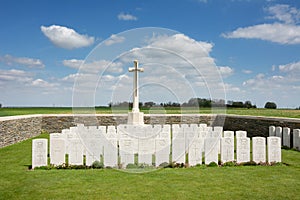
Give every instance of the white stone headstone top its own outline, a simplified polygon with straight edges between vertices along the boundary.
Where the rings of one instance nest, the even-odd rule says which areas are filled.
[[[269,136],[276,136],[275,131],[275,126],[269,126]]]
[[[282,136],[283,142],[282,140],[283,146],[285,146],[289,148],[291,147],[290,142],[290,138],[291,140],[290,135],[290,128],[286,127],[284,127],[283,130],[283,138]]]
[[[247,132],[245,131],[236,131],[236,138],[247,137]]]
[[[293,129],[293,148],[299,150],[300,150],[300,129]]]

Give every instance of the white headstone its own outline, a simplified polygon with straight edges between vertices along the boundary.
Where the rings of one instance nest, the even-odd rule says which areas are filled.
[[[300,129],[293,129],[293,148],[299,150],[300,150]]]
[[[46,139],[33,139],[32,142],[32,169],[36,168],[34,167],[47,166],[48,161],[47,163],[48,144],[48,140]]]
[[[221,162],[224,163],[234,161],[234,137],[223,137],[225,138],[221,138]]]
[[[109,139],[105,141],[104,148],[104,166],[109,167],[116,167],[118,163],[118,154],[117,139]]]
[[[250,138],[244,137],[238,137],[237,140],[237,163],[249,162],[250,160]]]
[[[223,131],[223,127],[221,126],[215,126],[214,128],[213,126],[213,131],[222,133]]]
[[[207,165],[211,163],[212,162],[214,162],[218,164],[218,139],[216,138],[206,138],[204,142],[205,156],[205,164]]]
[[[207,132],[208,131],[207,128],[207,124],[205,124],[201,123],[200,125],[199,123],[200,132]]]
[[[64,162],[65,164],[65,158],[66,150],[65,139],[63,135],[64,134],[58,133],[51,133],[50,136],[50,164],[57,165],[62,165]]]
[[[236,138],[241,138],[244,137],[242,138],[247,137],[247,132],[245,131],[236,131]]]
[[[279,137],[279,139],[280,137],[282,141],[282,127],[276,127],[275,130],[275,136]]]
[[[139,139],[138,142],[138,159],[138,163],[152,165],[152,155],[154,154],[155,144],[155,140],[153,139]]]
[[[170,140],[168,139],[156,139],[155,142],[155,165],[158,166],[163,163],[165,162],[169,163],[170,155]]]
[[[70,165],[83,165],[83,157],[84,147],[80,139],[70,139],[69,142],[69,153],[68,160]]]
[[[134,164],[134,150],[133,146],[134,146],[133,140],[129,139],[120,139],[119,141],[120,159],[120,163],[122,164],[123,168],[127,166],[129,164]]]
[[[204,139],[195,138],[194,140],[193,138],[191,142],[190,140],[190,144],[188,148],[188,158],[189,164],[190,166],[194,166],[198,164],[202,164],[202,155],[203,143]]]
[[[229,138],[227,137],[231,138],[234,138],[234,131],[224,131],[224,137]]]
[[[199,133],[199,138],[203,138],[203,139],[207,137],[208,136],[208,132],[204,131],[203,131]]]
[[[185,138],[185,145],[186,149],[190,146],[192,141],[197,138],[198,138],[198,136],[196,132],[194,131],[192,127],[186,127],[188,128],[184,128]]]
[[[103,150],[104,146],[105,136],[100,130],[96,129],[94,130],[90,129],[91,133],[84,139],[84,143],[86,155],[86,164],[87,166],[91,166],[92,165],[94,161],[100,161],[100,156],[103,155]]]
[[[290,142],[290,138],[291,140],[290,135],[290,128],[286,127],[284,127],[283,130],[283,139],[282,137],[283,141],[283,146],[285,146],[289,148],[291,147]]]
[[[281,139],[280,137],[276,137],[272,136],[267,138],[268,152],[268,161],[269,163],[276,162],[281,162]]]
[[[178,163],[185,163],[185,139],[183,131],[176,132],[174,132],[172,142],[172,161]]]
[[[276,136],[275,130],[275,126],[269,126],[269,136]]]
[[[252,151],[253,161],[257,163],[261,163],[259,162],[265,163],[266,161],[266,139],[263,137],[253,137],[252,140]]]
[[[213,131],[213,127],[209,126],[207,126],[207,132],[212,132]]]

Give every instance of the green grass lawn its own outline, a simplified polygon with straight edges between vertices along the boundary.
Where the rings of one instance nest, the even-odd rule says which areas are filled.
[[[198,109],[181,107],[183,108],[143,108],[140,110],[146,114],[155,114],[153,113],[162,114],[188,114],[192,113],[209,114],[215,114],[219,113],[224,114],[249,115],[254,116],[264,116],[281,117],[296,118],[300,118],[300,110],[284,109],[265,109],[259,108],[255,109],[237,108],[229,108],[225,110],[220,110],[216,109],[212,110],[208,108],[202,108]],[[72,114],[73,112],[72,107],[24,107],[22,108],[0,108],[0,117],[3,116],[23,115],[30,114]],[[97,107],[94,111],[98,114],[109,114],[113,113],[115,114],[124,113],[128,113],[128,108],[113,108],[113,109],[106,107]],[[82,109],[78,110],[77,108],[74,113],[92,113],[93,109]]]
[[[31,165],[31,139],[20,143],[0,149],[0,199],[201,199],[300,199],[300,153],[292,150],[282,150],[282,157],[283,165],[275,166],[251,166],[229,167],[209,167],[203,166],[195,168],[163,169],[149,173],[135,174],[111,169],[67,170],[36,170],[32,171],[28,170],[28,166]],[[44,134],[38,137],[48,138],[48,135]]]

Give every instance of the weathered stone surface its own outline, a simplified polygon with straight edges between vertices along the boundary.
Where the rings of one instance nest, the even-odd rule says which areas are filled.
[[[66,162],[65,161],[66,148],[65,139],[64,135],[60,133],[54,133],[50,134],[50,164],[57,165],[61,165]]]
[[[283,142],[282,141],[283,145],[284,146],[285,146],[289,148],[291,147],[290,140],[291,142],[290,132],[290,128],[286,127],[283,128],[282,136]]]
[[[60,132],[64,129],[75,126],[77,122],[83,122],[87,126],[106,126],[122,124],[127,124],[127,114],[98,114],[91,117],[85,116],[76,116],[65,114],[59,115],[34,115],[5,117],[0,117],[0,148],[6,146],[19,142],[38,135],[44,130],[50,133]],[[245,116],[232,115],[196,114],[187,114],[179,115],[181,114],[161,115],[149,115],[145,114],[144,120],[146,124],[185,124],[206,124],[209,126],[223,126],[225,130],[233,130],[231,131],[243,130],[247,131],[248,137],[259,136],[269,137],[269,126],[273,125],[274,126],[288,127],[291,129],[296,129],[300,127],[300,119],[263,117]]]
[[[232,161],[234,161],[234,137],[223,137],[225,138],[221,138],[221,162],[224,163]]]
[[[281,138],[276,136],[277,137],[272,136],[267,138],[268,152],[268,161],[269,163],[276,162],[281,162]]]
[[[237,157],[237,163],[249,162],[250,160],[250,138],[244,137],[239,137],[241,138],[236,138],[237,143],[236,147]]]
[[[253,137],[252,140],[252,149],[253,161],[257,163],[261,163],[259,162],[265,163],[266,161],[266,138],[262,137]]]
[[[47,166],[48,162],[47,164],[48,157],[47,159],[48,147],[48,140],[46,139],[36,139],[32,140],[32,168],[43,166]]]
[[[219,139],[217,138],[213,138],[214,137],[210,138],[206,138],[204,142],[205,160],[205,164],[207,165],[211,163],[212,162],[214,162],[218,164],[218,151]]]
[[[300,150],[300,129],[293,129],[293,148],[299,150]]]

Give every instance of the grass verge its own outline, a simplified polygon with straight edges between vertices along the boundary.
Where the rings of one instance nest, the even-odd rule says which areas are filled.
[[[141,111],[147,114],[208,114],[230,114],[243,115],[258,116],[279,117],[296,118],[300,118],[300,110],[286,109],[267,109],[259,108],[255,109],[237,108],[229,108],[225,110],[204,108],[199,109],[182,107],[183,108],[173,107],[175,108],[169,107],[164,108],[141,108]],[[7,116],[21,115],[34,114],[72,114],[73,111],[71,107],[23,107],[21,108],[0,108],[0,117]],[[124,114],[129,112],[128,108],[113,108],[113,110],[108,107],[96,107],[94,111],[98,114],[109,114],[113,113],[118,114],[122,113]],[[76,112],[85,113],[89,113],[92,111],[89,109],[77,109]]]

